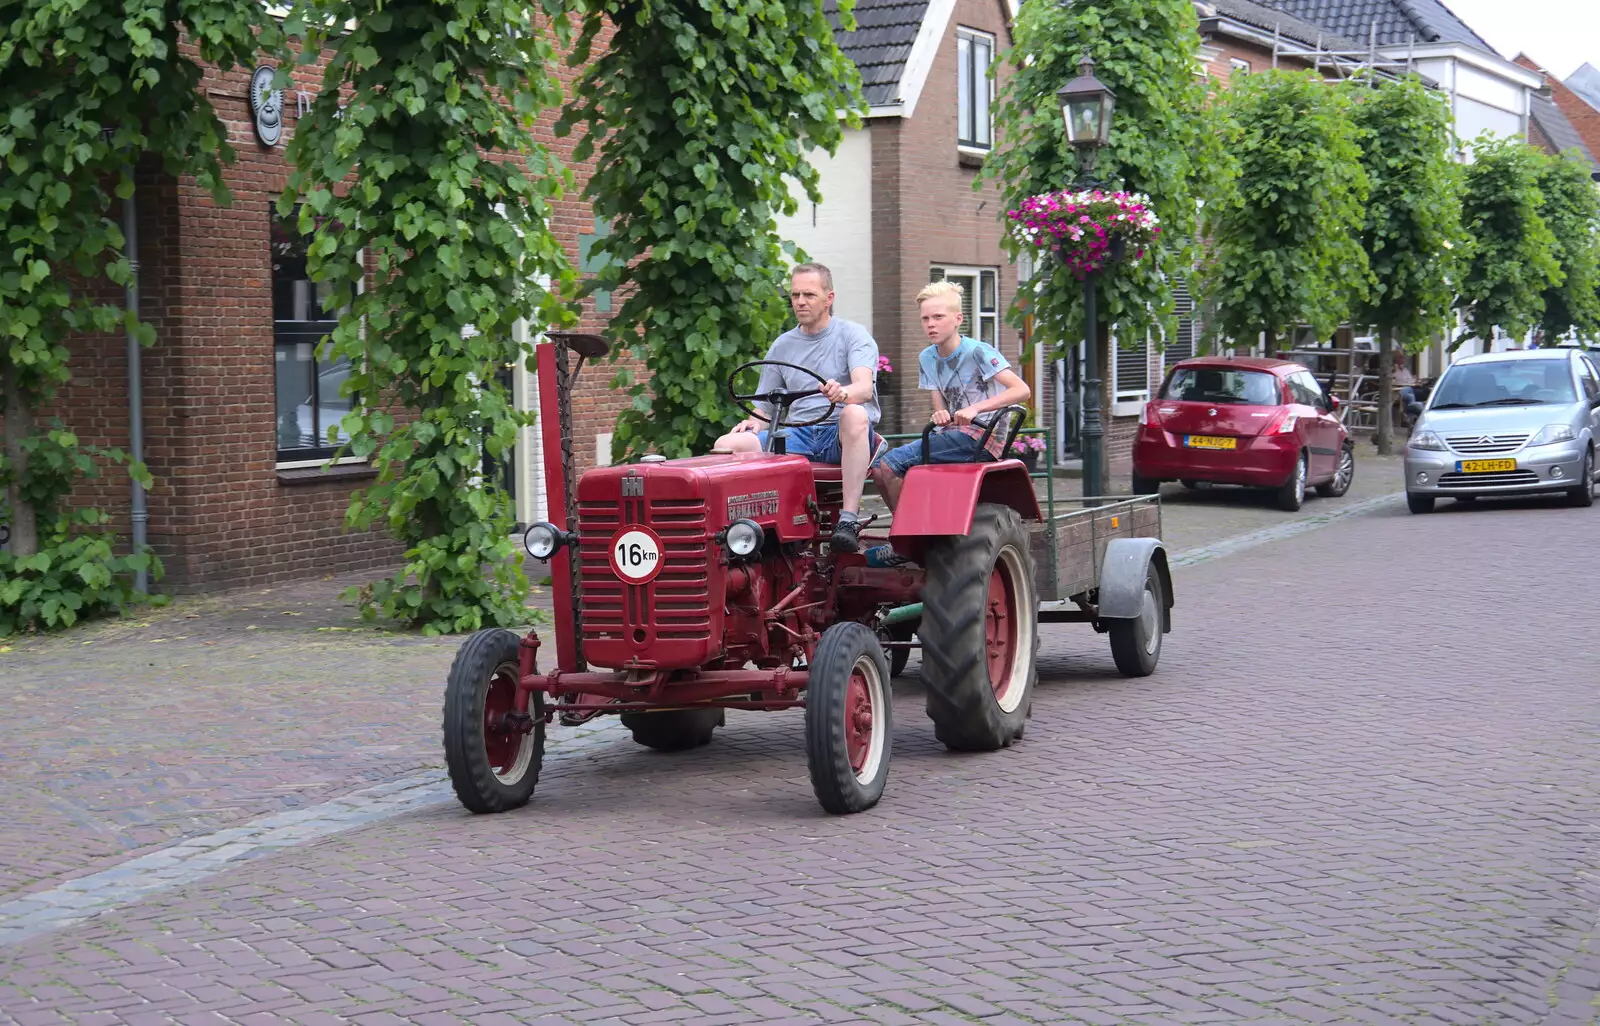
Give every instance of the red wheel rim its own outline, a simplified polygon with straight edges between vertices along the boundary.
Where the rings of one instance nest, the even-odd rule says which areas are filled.
[[[997,563],[990,578],[985,619],[985,637],[989,673],[993,690],[998,698],[1010,686],[1016,647],[1016,635],[1015,594],[1002,563]]]
[[[485,752],[491,769],[499,776],[511,771],[517,763],[525,735],[522,731],[510,728],[506,724],[506,716],[514,711],[516,695],[516,672],[501,666],[490,678],[485,696],[483,733]]]
[[[853,771],[860,773],[868,760],[872,745],[874,718],[872,694],[866,677],[858,668],[851,673],[845,705],[845,735],[849,760]]]

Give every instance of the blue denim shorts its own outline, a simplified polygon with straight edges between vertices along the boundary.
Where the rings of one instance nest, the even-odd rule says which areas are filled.
[[[804,456],[815,463],[836,465],[842,463],[842,451],[837,424],[830,422],[809,426],[787,428],[786,445],[787,454]],[[869,452],[874,453],[884,444],[875,429],[869,429]],[[767,445],[768,432],[764,430],[757,433],[763,451]]]
[[[929,463],[958,463],[973,462],[980,452],[980,440],[958,429],[933,432],[929,440]],[[891,449],[883,456],[881,463],[902,478],[910,467],[922,463],[922,443],[920,439]]]

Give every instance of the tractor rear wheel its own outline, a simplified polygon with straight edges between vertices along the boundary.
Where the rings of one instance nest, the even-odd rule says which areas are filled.
[[[811,661],[805,697],[805,725],[808,768],[815,795],[825,811],[839,815],[863,811],[878,803],[886,783],[891,753],[892,720],[888,662],[875,634],[861,623],[841,622],[824,631]]]
[[[530,693],[531,730],[506,721],[514,711],[519,673],[519,636],[505,629],[487,629],[474,633],[460,648],[447,677],[443,715],[443,738],[449,778],[461,804],[474,813],[505,812],[527,804],[540,775],[545,741],[543,693]]]
[[[928,547],[923,597],[922,670],[928,712],[939,740],[952,750],[990,751],[1007,746],[1022,736],[1036,679],[1037,593],[1029,537],[1018,512],[1008,507],[984,503],[977,505],[968,535],[950,537]]]
[[[725,724],[725,711],[720,708],[680,709],[656,712],[624,713],[619,716],[623,726],[629,729],[636,743],[660,751],[680,751],[702,746],[710,742],[714,729]]]

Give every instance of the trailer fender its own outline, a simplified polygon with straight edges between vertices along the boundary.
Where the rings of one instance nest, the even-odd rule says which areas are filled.
[[[1158,538],[1115,538],[1108,542],[1103,559],[1098,587],[1098,605],[1097,614],[1099,619],[1129,619],[1139,615],[1146,578],[1153,563],[1163,591],[1163,634],[1172,630],[1171,610],[1174,602],[1170,571],[1165,548]]]

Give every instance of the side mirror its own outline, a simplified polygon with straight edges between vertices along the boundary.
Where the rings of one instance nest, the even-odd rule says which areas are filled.
[[[1341,406],[1341,402],[1337,396],[1329,395],[1327,396],[1328,408],[1330,412],[1337,412]]]
[[[1414,401],[1406,405],[1406,412],[1409,417],[1416,418],[1422,414],[1423,410],[1423,403]]]

